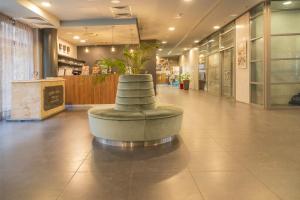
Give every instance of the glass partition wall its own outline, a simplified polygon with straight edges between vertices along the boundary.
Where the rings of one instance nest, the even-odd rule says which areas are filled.
[[[265,108],[292,107],[291,98],[298,96],[298,104],[300,104],[300,44],[300,1],[273,0],[269,0],[258,5],[250,10],[250,42],[249,46],[250,52],[250,100],[251,104],[261,105]],[[235,89],[234,80],[234,75],[235,35],[234,22],[223,28],[201,42],[199,50],[200,52],[199,63],[205,66],[207,75],[206,80],[206,89],[210,94],[226,96],[227,97],[234,96]]]
[[[221,95],[226,97],[230,97],[234,96],[234,67],[234,63],[235,47],[234,49],[235,43],[235,29],[234,23],[227,25],[221,32],[220,35],[220,55],[221,59],[222,75],[222,91],[221,89],[222,94]]]
[[[264,88],[264,64],[265,66],[264,57],[265,57],[264,52],[264,4],[261,4],[251,10],[250,11],[250,66],[250,102],[253,104],[264,105],[264,93],[265,95]]]
[[[300,19],[300,1],[291,1],[288,3],[285,1],[272,0],[270,3],[270,23],[270,71],[270,96],[269,107],[283,107],[290,106],[290,101],[293,96],[300,93]]]
[[[219,44],[219,34],[217,33],[209,38],[207,45],[208,47],[208,65],[207,72],[208,76],[207,77],[208,92],[211,94],[216,95],[220,95],[221,93],[221,70],[220,63]]]
[[[234,88],[233,84],[234,74],[234,48],[235,40],[234,23],[232,23],[223,28],[222,30],[215,33],[209,37],[200,44],[199,51],[199,66],[205,66],[206,74],[206,84],[205,88],[210,94],[220,96],[230,97],[234,96]]]

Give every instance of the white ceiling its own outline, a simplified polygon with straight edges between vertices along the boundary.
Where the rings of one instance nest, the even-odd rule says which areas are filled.
[[[192,0],[190,3],[183,0],[120,0],[121,4],[113,4],[108,0],[51,0],[52,7],[43,9],[56,16],[61,20],[74,20],[96,18],[110,18],[113,16],[109,7],[116,6],[127,5],[131,6],[133,16],[137,17],[139,25],[139,29],[141,39],[156,39],[161,41],[166,40],[168,43],[162,46],[163,50],[158,54],[165,55],[172,49],[172,54],[179,54],[184,47],[191,47],[194,40],[200,40],[214,32],[213,26],[217,25],[222,26],[234,19],[231,15],[240,15],[247,10],[263,0]],[[0,12],[4,12],[7,14],[12,13],[13,17],[17,13],[14,8],[18,9],[13,0],[0,0]],[[42,0],[31,0],[37,5],[41,5]],[[167,29],[173,25],[176,29],[173,33]],[[184,14],[181,19],[176,19],[175,16],[180,13]],[[3,2],[7,6],[2,6]]]

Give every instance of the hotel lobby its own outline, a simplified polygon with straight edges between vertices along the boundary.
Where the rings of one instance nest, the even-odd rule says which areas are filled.
[[[300,42],[300,1],[271,0],[60,0],[0,0],[0,200],[141,200],[300,200],[300,175]]]

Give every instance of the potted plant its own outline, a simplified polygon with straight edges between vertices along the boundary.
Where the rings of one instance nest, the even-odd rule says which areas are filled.
[[[190,75],[187,73],[185,73],[181,75],[181,77],[183,85],[183,89],[185,90],[189,90],[190,80]]]
[[[179,75],[179,89],[183,89],[183,84],[182,75]]]

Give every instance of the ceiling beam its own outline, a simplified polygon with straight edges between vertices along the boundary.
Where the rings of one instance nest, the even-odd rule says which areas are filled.
[[[122,25],[126,25],[137,24],[137,20],[136,18],[124,19],[106,18],[97,18],[95,19],[91,19],[73,20],[64,20],[60,21],[60,26],[62,27],[66,27],[83,26],[103,26]]]
[[[24,7],[36,14],[51,24],[55,27],[58,28],[60,26],[60,22],[58,18],[55,16],[47,12],[36,5],[30,1],[28,0],[18,0],[17,2]]]

